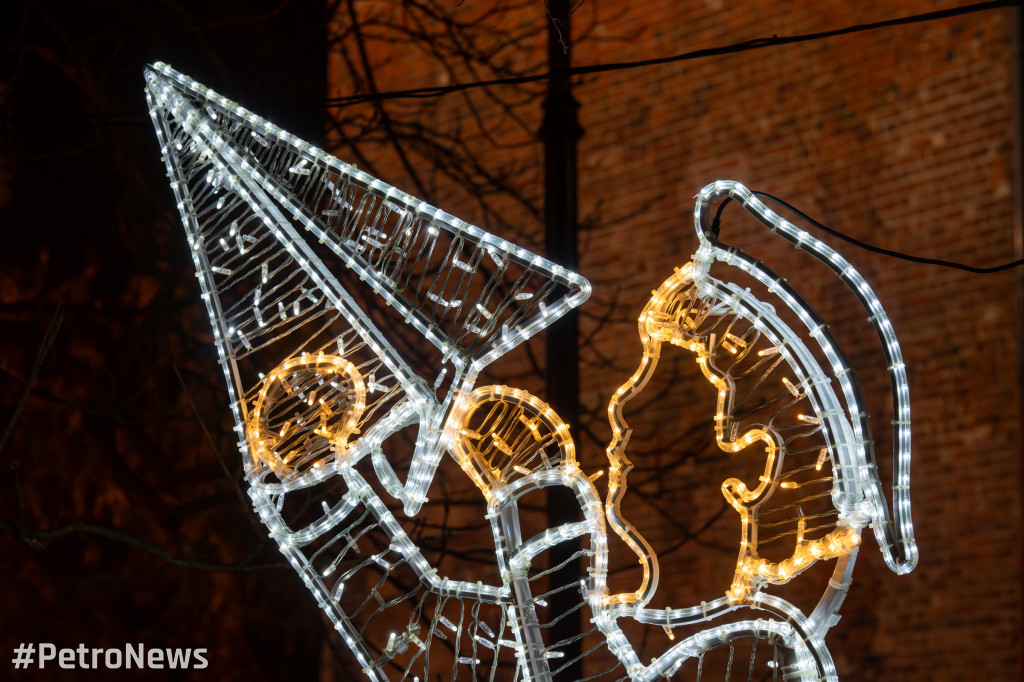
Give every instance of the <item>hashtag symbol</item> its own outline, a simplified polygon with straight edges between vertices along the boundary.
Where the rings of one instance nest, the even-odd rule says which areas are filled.
[[[35,648],[35,644],[29,644],[27,645],[23,643],[13,651],[16,655],[12,661],[15,667],[15,669],[26,668],[33,663],[33,657]]]

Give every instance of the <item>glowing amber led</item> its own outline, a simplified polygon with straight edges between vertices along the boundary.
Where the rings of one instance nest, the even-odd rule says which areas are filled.
[[[548,604],[530,585],[547,549],[580,538],[586,577],[572,587],[621,668],[615,674],[642,682],[673,677],[685,661],[742,638],[778,643],[788,652],[784,673],[788,680],[835,680],[835,670],[824,640],[846,591],[862,530],[872,526],[887,564],[902,573],[917,564],[909,501],[910,414],[906,372],[892,326],[868,284],[840,255],[770,211],[741,184],[721,181],[698,193],[695,218],[700,247],[692,260],[653,294],[638,321],[643,353],[636,373],[611,396],[608,494],[603,505],[592,483],[604,472],[582,473],[567,426],[545,402],[516,387],[474,385],[486,366],[587,299],[591,287],[583,277],[444,212],[326,153],[162,63],[146,69],[147,100],[188,242],[223,370],[254,510],[370,680],[435,678],[437,671],[423,670],[432,643],[442,639],[453,658],[443,675],[482,678],[504,648],[523,681],[549,682],[569,640],[550,642],[535,610]],[[706,415],[724,457],[755,459],[754,476],[726,478],[720,488],[741,520],[735,576],[718,599],[682,608],[647,609],[659,580],[659,559],[645,539],[619,512],[632,463],[622,406],[647,385],[666,342],[691,353],[717,397],[714,415]],[[870,450],[870,428],[850,371],[826,327],[783,280],[735,249],[724,248],[711,232],[710,206],[729,195],[766,226],[831,267],[859,298],[881,340],[894,393],[894,512],[890,518]],[[415,523],[441,459],[452,455],[484,496],[501,580],[492,585],[440,574],[376,491],[382,487]],[[805,448],[797,467],[775,421],[745,425],[735,412],[735,379],[721,359],[754,364],[787,404],[805,410],[784,425],[823,442]],[[421,377],[391,343],[392,333],[365,313],[332,268],[341,269],[443,355],[442,366]],[[521,538],[515,502],[530,489],[567,486],[580,506],[582,519]],[[823,559],[836,562],[833,576],[810,616],[770,591]],[[608,524],[637,556],[644,572],[639,588],[613,595],[608,588]],[[761,515],[767,500],[797,494],[792,530],[766,539]],[[742,269],[776,296],[769,305],[708,274],[711,263]],[[667,649],[645,662],[620,624],[628,619],[664,632]],[[406,426],[418,429],[402,481],[381,444]],[[401,604],[413,604],[407,623],[375,630],[366,622]],[[283,514],[285,499],[299,492],[312,521],[293,529]],[[805,514],[801,506],[814,498],[832,503],[826,514]],[[735,321],[707,335],[698,329],[709,318]],[[800,320],[797,332],[774,314],[784,306]],[[329,480],[339,495],[318,497],[313,485]],[[773,561],[761,556],[767,546],[787,548]],[[364,534],[373,530],[385,540],[373,548]],[[676,638],[679,626],[696,626],[692,635]],[[446,284],[457,280],[476,284],[453,291]],[[813,343],[826,360],[819,363],[807,348]],[[785,368],[786,377],[768,376],[775,365]],[[498,615],[489,622],[479,614],[486,608]]]
[[[294,397],[293,377],[316,386],[323,386],[321,394],[333,392],[331,404],[322,397],[316,402],[317,388],[307,388],[306,398],[299,401],[310,407],[316,405],[316,410],[301,419],[311,428],[306,428],[305,438],[296,438],[294,445],[307,443],[310,434],[329,440],[334,456],[341,457],[346,453],[350,438],[358,432],[358,425],[366,405],[366,388],[359,372],[352,363],[341,357],[321,354],[314,356],[304,354],[287,360],[265,377],[248,420],[247,436],[256,458],[276,472],[290,472],[296,467],[294,460],[303,454],[296,450],[280,449],[285,443],[290,432],[301,428],[296,419],[286,419],[280,430],[269,428],[269,413],[282,402]],[[326,454],[310,462],[309,466],[318,466],[333,453]],[[343,403],[345,408],[339,408],[337,402]]]

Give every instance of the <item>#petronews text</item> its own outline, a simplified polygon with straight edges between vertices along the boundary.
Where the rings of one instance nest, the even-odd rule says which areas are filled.
[[[207,648],[189,649],[147,648],[142,644],[126,644],[123,652],[118,648],[90,648],[80,643],[77,648],[57,648],[54,644],[43,643],[38,645],[38,665],[40,669],[45,668],[47,662],[55,661],[61,669],[95,669],[104,668],[108,669],[131,668],[144,669],[183,668],[206,669],[209,664],[205,656]],[[28,668],[34,661],[35,644],[22,644],[14,650],[15,656],[12,661],[16,669]]]

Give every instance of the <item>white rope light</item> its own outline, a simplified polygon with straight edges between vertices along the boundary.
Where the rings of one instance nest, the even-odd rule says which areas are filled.
[[[225,376],[254,509],[369,677],[376,680],[505,675],[526,680],[550,680],[567,666],[566,645],[595,636],[617,662],[602,674],[639,681],[670,677],[694,662],[699,680],[712,653],[728,651],[727,674],[733,667],[737,644],[751,644],[750,671],[759,663],[788,680],[835,679],[835,670],[823,640],[845,595],[863,529],[872,525],[889,566],[906,573],[917,561],[909,511],[909,415],[906,374],[892,327],[868,285],[840,255],[771,212],[738,183],[715,183],[698,194],[696,217],[700,247],[691,263],[676,271],[653,295],[640,317],[642,364],[610,401],[609,492],[603,505],[592,481],[578,466],[568,427],[550,407],[524,390],[503,386],[473,387],[482,368],[583,302],[591,291],[586,279],[410,196],[321,151],[161,63],[146,69],[147,100],[186,232]],[[630,468],[622,406],[648,383],[665,343],[691,353],[717,396],[715,440],[727,456],[764,458],[756,481],[725,480],[722,491],[740,517],[742,531],[735,574],[718,600],[684,608],[648,609],[659,582],[658,556],[620,511]],[[737,199],[763,223],[832,267],[862,300],[883,343],[894,387],[896,440],[893,524],[874,467],[866,412],[842,354],[820,320],[789,287],[762,265],[719,243],[706,228],[711,204],[726,195]],[[494,584],[441,576],[375,490],[375,484],[399,501],[408,517],[419,514],[441,459],[447,451],[485,499],[500,579]],[[579,503],[581,519],[523,538],[517,502],[530,492],[550,486],[569,486]],[[365,287],[441,354],[441,366],[420,377],[352,287]],[[837,562],[827,590],[810,616],[769,591],[819,561]],[[593,628],[569,640],[549,642],[550,616],[542,616],[547,595],[572,589]],[[636,553],[644,573],[638,590],[613,595],[608,587],[608,525]],[[791,329],[766,302],[708,273],[715,261],[738,267],[764,284],[805,325],[802,334]],[[587,572],[578,585],[549,586],[544,554],[568,540],[582,541]],[[672,645],[646,665],[622,627],[630,623],[664,629]],[[753,424],[736,410],[746,400],[737,387],[750,382],[778,393],[766,420]],[[417,430],[408,474],[403,482],[383,446],[407,427]],[[285,505],[299,494],[311,494],[320,506],[300,525],[289,516]],[[698,631],[677,641],[673,629],[686,626]],[[804,339],[812,339],[829,367],[823,367]],[[795,507],[783,500],[802,495]]]

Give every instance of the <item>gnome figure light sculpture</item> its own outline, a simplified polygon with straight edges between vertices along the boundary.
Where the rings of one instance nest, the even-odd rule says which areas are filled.
[[[563,679],[569,642],[584,642],[586,678],[647,680],[710,676],[715,651],[727,651],[726,671],[748,665],[736,646],[749,645],[749,675],[788,680],[835,679],[835,670],[823,640],[844,597],[864,528],[872,527],[890,568],[905,573],[917,562],[909,511],[909,416],[906,375],[891,324],[867,284],[840,255],[776,215],[741,185],[724,181],[707,186],[697,197],[698,252],[656,291],[640,315],[639,328],[644,354],[638,369],[610,400],[609,482],[605,501],[578,465],[567,425],[542,400],[516,387],[474,385],[483,368],[587,299],[591,287],[583,277],[424,203],[304,142],[162,63],[145,71],[147,100],[184,224],[225,377],[250,496],[261,520],[369,677],[378,680],[479,678],[537,680]],[[740,519],[737,566],[716,600],[677,608],[647,608],[660,582],[657,554],[620,511],[630,468],[623,406],[645,386],[663,352],[691,353],[718,400],[713,435],[726,457],[758,457],[756,480],[727,479],[720,487]],[[763,265],[721,244],[708,227],[711,207],[726,196],[736,200],[765,225],[826,263],[859,297],[881,339],[893,385],[895,420],[894,523],[890,517],[874,463],[866,411],[848,365],[823,323],[791,288]],[[445,573],[409,533],[409,523],[421,515],[439,464],[450,456],[483,498],[494,547],[495,578],[488,582]],[[550,486],[568,486],[579,503],[579,520],[526,535],[518,503],[526,494]],[[818,562],[835,562],[832,579],[809,616],[772,591]],[[575,589],[587,631],[553,642],[544,597],[553,590]],[[584,545],[578,556],[587,567],[577,584],[550,587],[541,555],[569,539]],[[644,576],[637,590],[613,594],[608,585],[608,541],[620,539],[636,554]],[[436,367],[411,360],[386,320],[395,319],[429,345]],[[767,288],[772,304],[709,272],[714,263],[738,269]],[[671,638],[660,654],[643,663],[636,628],[663,629]],[[773,397],[751,410],[749,385],[768,389]],[[405,443],[404,466],[397,466],[393,452]],[[775,311],[785,308],[799,324],[790,325]],[[675,640],[675,627],[692,633]]]

